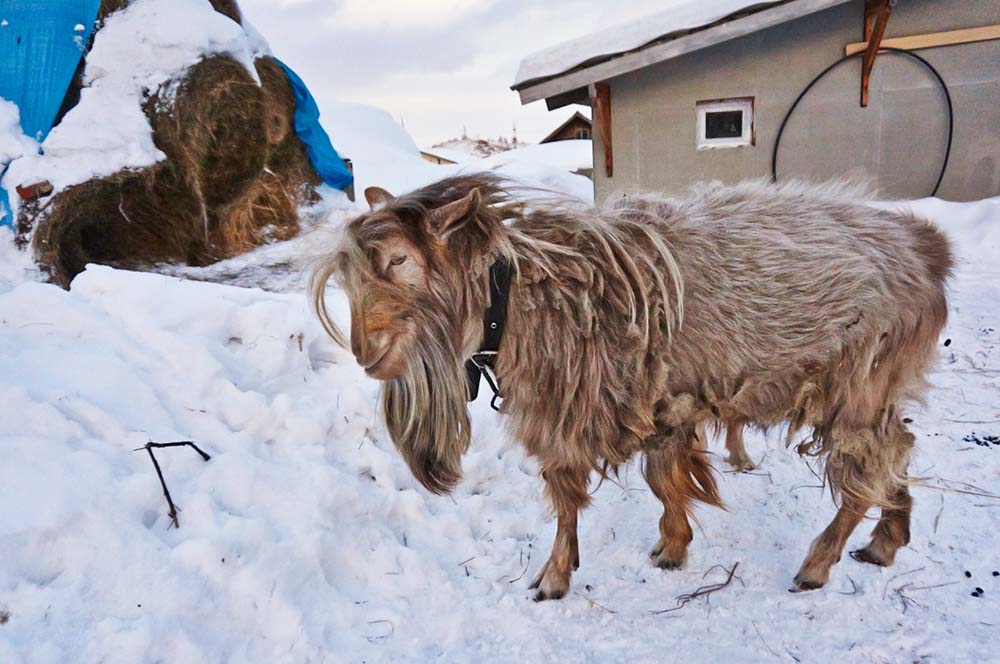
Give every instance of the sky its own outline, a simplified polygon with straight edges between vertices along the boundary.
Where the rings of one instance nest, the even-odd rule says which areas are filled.
[[[516,124],[518,140],[536,143],[576,110],[589,114],[587,107],[571,106],[548,113],[542,100],[522,107],[516,93],[510,90],[520,60],[527,54],[669,6],[674,0],[455,0],[239,0],[244,15],[270,43],[273,52],[302,76],[321,106],[328,101],[362,102],[389,110],[422,148],[461,135],[464,126],[469,136],[510,137]]]

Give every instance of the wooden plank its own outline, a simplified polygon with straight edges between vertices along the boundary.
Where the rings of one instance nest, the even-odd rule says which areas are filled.
[[[879,48],[883,38],[892,9],[892,4],[887,0],[878,0],[866,6],[866,13],[870,11],[875,12],[874,21],[866,50],[863,57],[861,81],[861,106],[867,108],[870,77]],[[866,33],[868,19],[866,16]]]
[[[778,25],[851,1],[847,0],[799,0],[794,2],[779,5],[647,48],[641,49],[574,71],[531,83],[517,89],[522,104],[553,97],[565,92],[586,87],[595,81],[605,80],[720,43]]]
[[[610,87],[604,83],[596,83],[591,86],[592,90],[592,100],[594,124],[597,128],[603,146],[605,171],[607,177],[613,177],[613,148],[611,122],[611,110]]]
[[[875,8],[877,0],[865,0],[865,10],[864,29],[863,40],[865,44],[871,39],[871,35],[875,14]]]
[[[882,39],[881,46],[909,50],[931,48],[1000,39],[1000,24],[948,31]],[[848,44],[845,49],[845,55],[849,56],[865,51],[869,45],[867,41]]]

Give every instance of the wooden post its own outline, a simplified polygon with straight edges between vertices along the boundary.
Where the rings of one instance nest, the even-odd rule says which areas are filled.
[[[862,58],[861,93],[861,106],[867,108],[870,77],[877,54],[885,32],[892,7],[889,0],[866,0],[865,13],[865,39],[867,47]]]
[[[606,83],[596,83],[591,86],[591,98],[595,125],[603,145],[606,176],[610,178],[613,174],[613,154],[611,120],[611,111],[610,88]]]

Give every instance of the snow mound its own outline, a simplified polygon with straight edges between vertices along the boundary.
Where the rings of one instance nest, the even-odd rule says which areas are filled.
[[[20,116],[18,107],[14,103],[0,97],[0,170],[10,162],[25,155],[37,152],[37,142],[22,133],[20,126]]]
[[[363,104],[337,102],[324,104],[321,109],[321,121],[329,133],[331,141],[341,156],[352,161],[355,179],[355,189],[359,205],[364,205],[363,190],[370,186],[379,186],[397,195],[413,190],[445,176],[440,167],[424,160],[412,138],[387,112],[379,108]]]
[[[549,166],[556,169],[570,172],[592,168],[592,141],[579,139],[560,141],[524,147],[512,150],[495,155],[483,160],[483,164],[488,164],[492,167],[513,162],[527,162]]]
[[[142,108],[145,93],[180,75],[207,55],[227,54],[243,64],[254,79],[259,80],[252,62],[262,44],[256,32],[249,36],[239,24],[218,12],[205,0],[137,0],[124,9],[109,16],[104,26],[95,33],[93,47],[86,57],[84,83],[79,102],[48,135],[43,145],[45,155],[26,155],[12,163],[3,181],[12,193],[14,185],[46,179],[58,190],[97,177],[109,175],[125,168],[139,168],[148,166],[165,157],[154,145],[150,124]]]

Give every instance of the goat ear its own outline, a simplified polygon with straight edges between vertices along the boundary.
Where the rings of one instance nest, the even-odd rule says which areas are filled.
[[[446,204],[431,211],[428,218],[430,229],[435,234],[443,236],[456,229],[473,212],[479,207],[481,200],[481,195],[478,188],[473,188],[466,196],[460,199]]]
[[[365,188],[364,195],[370,207],[373,211],[377,206],[387,204],[395,198],[389,192],[382,188],[375,186]]]

